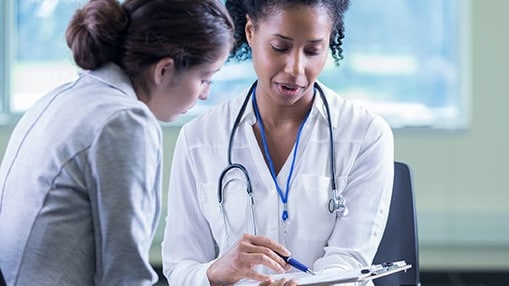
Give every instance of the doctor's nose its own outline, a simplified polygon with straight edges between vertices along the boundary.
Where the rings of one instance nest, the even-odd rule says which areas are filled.
[[[284,72],[289,74],[293,76],[293,77],[297,77],[299,75],[304,73],[305,59],[305,58],[300,52],[296,52],[292,54],[287,58],[287,62],[285,67]]]

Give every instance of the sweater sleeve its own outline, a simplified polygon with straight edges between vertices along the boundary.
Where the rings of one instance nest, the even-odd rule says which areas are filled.
[[[151,285],[157,281],[157,277],[149,262],[149,250],[155,233],[161,210],[161,131],[157,121],[143,110],[123,110],[115,113],[98,132],[89,152],[89,160],[93,185],[95,192],[91,192],[91,200],[96,246],[96,285]]]

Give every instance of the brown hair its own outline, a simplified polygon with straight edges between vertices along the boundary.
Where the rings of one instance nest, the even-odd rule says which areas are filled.
[[[233,40],[233,23],[223,4],[218,0],[125,0],[122,5],[116,0],[90,0],[84,7],[76,11],[66,31],[67,44],[72,51],[74,60],[80,68],[94,70],[109,62],[115,63],[124,69],[131,79],[140,77],[148,67],[163,58],[170,57],[174,59],[177,71],[216,61],[225,46],[231,47]]]

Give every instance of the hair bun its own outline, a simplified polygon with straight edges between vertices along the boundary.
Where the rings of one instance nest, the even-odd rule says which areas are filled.
[[[68,46],[72,50],[74,59],[77,65],[84,69],[96,69],[108,62],[115,60],[119,53],[118,48],[121,45],[122,35],[128,23],[127,16],[117,0],[91,0],[82,8],[76,11],[66,31],[66,38]]]

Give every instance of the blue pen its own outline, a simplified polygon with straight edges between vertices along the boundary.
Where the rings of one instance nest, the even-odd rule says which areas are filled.
[[[276,254],[277,254],[282,258],[290,265],[303,272],[310,273],[308,274],[316,275],[316,273],[315,273],[309,269],[306,265],[301,262],[290,256],[284,256],[276,252]]]

